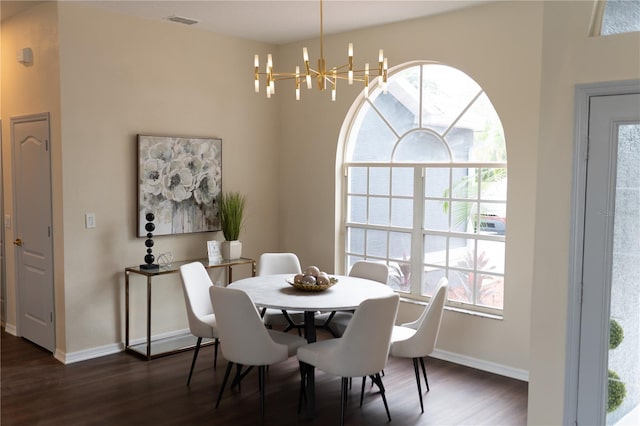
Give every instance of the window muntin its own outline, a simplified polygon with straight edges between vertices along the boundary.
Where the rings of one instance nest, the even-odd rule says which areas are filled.
[[[451,282],[448,304],[491,313],[501,313],[503,307],[507,188],[506,150],[502,125],[489,99],[476,82],[460,71],[444,65],[424,63],[407,67],[390,76],[387,95],[377,88],[362,104],[352,121],[345,151],[346,181],[346,226],[345,256],[348,269],[357,260],[365,259],[387,263],[391,270],[389,285],[406,296],[421,299],[431,296],[439,279],[446,275]]]

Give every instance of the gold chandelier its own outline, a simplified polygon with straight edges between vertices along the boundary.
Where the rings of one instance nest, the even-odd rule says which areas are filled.
[[[364,69],[354,69],[353,60],[353,43],[348,44],[348,60],[347,64],[331,68],[327,70],[323,47],[323,1],[320,0],[320,57],[318,61],[318,68],[313,70],[310,66],[307,46],[303,48],[304,73],[300,73],[300,67],[296,66],[295,72],[283,73],[274,71],[272,55],[268,53],[265,72],[259,72],[259,55],[255,54],[254,65],[255,92],[260,93],[260,76],[265,76],[265,87],[267,99],[275,94],[275,82],[279,80],[294,80],[295,86],[296,100],[300,100],[300,85],[304,80],[308,89],[312,89],[312,79],[316,78],[318,90],[323,91],[331,87],[332,101],[336,100],[337,84],[339,80],[347,80],[348,84],[352,85],[354,81],[363,82],[365,96],[368,96],[370,77],[369,63],[366,63]],[[385,94],[387,87],[387,73],[388,65],[382,49],[380,48],[377,69],[377,77]]]

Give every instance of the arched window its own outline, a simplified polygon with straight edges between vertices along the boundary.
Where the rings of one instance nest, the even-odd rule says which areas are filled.
[[[593,34],[603,36],[640,31],[640,0],[602,0],[598,3],[594,19],[594,23]]]
[[[487,95],[477,83],[463,72],[445,65],[422,62],[409,64],[389,76],[387,94],[378,88],[360,102],[348,128],[345,150],[345,262],[348,268],[357,260],[365,259],[388,263],[391,271],[389,284],[407,296],[422,299],[430,297],[439,279],[446,275],[450,281],[449,304],[468,309],[500,314],[503,308],[507,190],[507,167],[505,142],[501,122]]]

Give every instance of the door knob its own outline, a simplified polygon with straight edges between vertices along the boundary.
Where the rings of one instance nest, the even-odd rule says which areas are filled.
[[[22,244],[22,240],[19,238],[17,238],[13,243],[18,246],[21,246]]]

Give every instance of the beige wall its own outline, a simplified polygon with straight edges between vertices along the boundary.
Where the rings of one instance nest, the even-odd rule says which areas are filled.
[[[534,282],[532,301],[531,350],[528,422],[537,425],[561,424],[563,420],[567,319],[569,259],[574,133],[575,84],[633,79],[640,79],[640,33],[634,33],[603,37],[589,37],[589,24],[593,8],[593,2],[545,2],[543,35],[542,84],[538,151],[539,165],[536,216]]]
[[[254,97],[250,68],[253,52],[264,53],[265,45],[197,31],[171,23],[160,23],[124,17],[74,2],[46,2],[2,23],[2,118],[7,124],[13,115],[51,111],[54,182],[54,232],[56,283],[57,351],[60,355],[118,344],[124,340],[124,266],[140,264],[145,253],[144,240],[135,237],[136,215],[136,133],[190,136],[215,136],[223,138],[223,189],[246,192],[249,200],[246,225],[241,235],[247,257],[278,248],[276,180],[276,110],[265,99]],[[180,285],[158,285],[154,287],[154,334],[173,331],[187,327]],[[175,259],[206,257],[206,240],[222,237],[220,232],[156,238],[155,254],[171,250]],[[13,246],[7,247],[8,323],[15,326],[15,257]],[[3,147],[6,211],[12,210],[10,133],[8,125],[3,127]],[[144,330],[143,279],[134,279],[133,303],[139,303],[133,319],[134,337],[140,337]],[[25,68],[14,60],[17,47],[30,46],[34,51],[34,66]],[[96,213],[96,229],[84,229],[85,212]],[[177,275],[157,282],[177,283]],[[15,238],[8,229],[6,240]],[[234,71],[247,68],[247,75]]]
[[[241,235],[247,257],[278,248],[276,185],[277,145],[275,121],[277,111],[265,100],[254,96],[249,65],[254,52],[265,48],[259,44],[203,32],[169,22],[161,23],[121,16],[83,5],[59,2],[63,125],[64,207],[65,291],[68,338],[66,350],[73,351],[122,341],[123,267],[141,263],[145,250],[142,239],[135,238],[136,214],[136,133],[171,135],[213,136],[222,138],[223,189],[243,191],[249,199],[246,227]],[[154,294],[153,335],[187,327],[181,288],[176,285],[157,285]],[[206,256],[206,240],[221,236],[207,233],[155,238],[154,253],[173,252],[175,260]],[[84,229],[83,213],[96,212],[97,229]],[[142,298],[143,280],[137,276],[133,302]],[[143,310],[138,309],[134,320],[138,325],[136,335],[142,333]],[[177,281],[177,276],[156,281]]]

